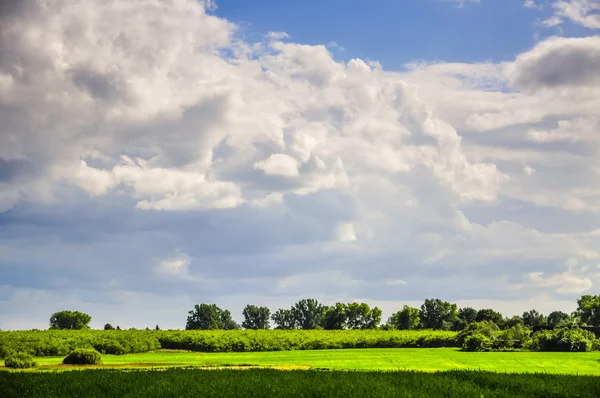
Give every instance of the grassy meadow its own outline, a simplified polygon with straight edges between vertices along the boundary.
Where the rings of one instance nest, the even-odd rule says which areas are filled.
[[[246,366],[288,368],[375,371],[410,370],[429,372],[455,370],[476,370],[513,373],[534,373],[600,375],[600,352],[577,353],[543,352],[463,352],[453,348],[426,349],[422,348],[382,349],[352,349],[296,351],[207,353],[161,350],[146,353],[119,355],[103,355],[103,367],[146,367],[159,366],[163,367],[184,366],[209,367],[234,366]],[[40,357],[35,360],[39,365],[38,369],[71,369],[73,368],[60,366],[63,357]]]

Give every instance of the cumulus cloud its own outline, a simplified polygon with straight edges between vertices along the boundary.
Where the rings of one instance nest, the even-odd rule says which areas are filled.
[[[598,112],[597,37],[547,39],[509,62],[478,64],[445,63],[410,65],[404,72],[387,71],[375,62],[336,60],[327,46],[293,43],[285,33],[269,33],[257,44],[240,39],[235,25],[206,11],[215,4],[185,0],[150,2],[111,0],[100,3],[81,0],[1,2],[0,45],[0,215],[0,267],[7,272],[5,302],[12,302],[28,292],[51,299],[57,296],[43,290],[66,290],[77,279],[85,288],[71,303],[106,300],[115,291],[139,297],[179,294],[178,303],[212,300],[237,308],[249,298],[283,307],[309,293],[330,301],[362,297],[373,303],[421,300],[429,293],[452,299],[529,300],[523,286],[533,286],[560,301],[599,282],[589,270],[562,270],[564,258],[598,259],[599,235],[585,230],[540,232],[536,227],[557,209],[592,220],[599,213]],[[525,210],[506,209],[506,203],[520,202]]]

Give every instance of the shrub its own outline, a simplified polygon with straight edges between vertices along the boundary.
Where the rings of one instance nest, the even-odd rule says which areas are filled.
[[[37,366],[33,358],[30,354],[20,352],[20,353],[9,354],[5,360],[5,367],[19,369],[31,368]]]
[[[460,347],[464,347],[465,342],[468,337],[477,334],[487,337],[493,344],[496,339],[499,333],[499,327],[495,323],[488,321],[483,321],[481,322],[473,322],[467,325],[465,329],[458,333],[457,342]]]
[[[577,328],[572,329],[568,328],[560,328],[553,330],[544,330],[536,332],[533,336],[531,348],[538,351],[554,351],[577,352],[584,352],[592,350],[596,344],[596,338],[592,332]]]
[[[467,351],[490,351],[493,345],[494,341],[486,335],[480,333],[476,333],[466,337],[462,346],[462,350]]]
[[[94,349],[75,349],[63,360],[63,364],[101,364],[102,362],[100,353]]]

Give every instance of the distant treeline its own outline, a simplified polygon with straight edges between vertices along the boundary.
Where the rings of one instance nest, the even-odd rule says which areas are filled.
[[[246,305],[242,313],[244,321],[240,325],[234,321],[229,310],[219,308],[216,304],[199,304],[189,311],[185,327],[186,331],[211,331],[211,333],[194,333],[178,331],[161,332],[158,324],[150,334],[133,329],[112,333],[112,329],[120,330],[120,326],[104,325],[104,331],[91,332],[88,327],[92,316],[78,311],[62,311],[52,314],[49,322],[52,333],[40,331],[0,332],[0,356],[10,351],[25,351],[39,356],[52,355],[63,355],[73,348],[95,348],[102,353],[117,354],[141,352],[162,348],[204,351],[262,351],[308,349],[373,347],[460,347],[465,350],[476,351],[521,349],[551,351],[588,351],[600,348],[595,333],[600,334],[600,296],[583,295],[577,302],[577,310],[570,314],[555,310],[546,316],[535,310],[526,311],[520,316],[506,317],[492,309],[459,308],[456,304],[438,299],[426,299],[420,308],[405,306],[382,324],[382,311],[365,303],[337,303],[332,306],[323,305],[315,299],[302,299],[288,309],[278,309],[274,314],[265,306]],[[409,331],[414,333],[376,333],[375,331]],[[66,330],[80,330],[80,333],[60,334]],[[265,332],[273,326],[275,331]]]

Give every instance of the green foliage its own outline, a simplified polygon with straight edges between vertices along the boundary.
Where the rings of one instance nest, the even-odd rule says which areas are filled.
[[[534,309],[523,313],[522,318],[525,326],[531,328],[539,326],[546,326],[548,322],[546,316],[545,316]]]
[[[275,351],[356,348],[396,348],[411,347],[415,348],[456,347],[456,333],[445,331],[433,331],[429,330],[409,331],[351,330],[279,330],[249,330],[232,332],[222,331],[172,331],[158,333],[162,348],[210,352],[253,351]]]
[[[295,304],[292,308],[296,325],[301,329],[307,330],[320,328],[322,324],[326,308],[315,299],[302,299]]]
[[[290,330],[296,328],[296,322],[295,315],[293,309],[278,309],[275,313],[271,315],[271,318],[276,325],[276,329]]]
[[[475,333],[470,335],[466,337],[462,346],[462,350],[467,351],[490,351],[494,343],[494,340],[487,336],[483,334],[479,333]]]
[[[468,351],[472,351],[469,346],[466,345],[467,339],[472,336],[484,336],[488,339],[490,343],[490,347],[494,344],[499,334],[499,328],[495,323],[487,321],[481,322],[475,322],[471,323],[463,330],[457,335],[457,343],[463,350]],[[470,343],[472,347],[475,345],[477,340],[474,340]],[[480,337],[476,338],[480,340]]]
[[[377,327],[381,321],[382,312],[378,307],[370,308],[368,304],[364,303],[355,303],[348,303],[346,312],[347,316],[347,327],[350,329],[373,329]]]
[[[188,330],[206,330],[223,329],[228,330],[239,329],[239,327],[232,318],[229,310],[223,310],[215,304],[196,304],[193,310],[189,312],[189,316],[187,317],[186,328]]]
[[[454,304],[438,299],[426,299],[423,305],[421,305],[420,313],[421,327],[425,329],[438,329],[449,330],[458,318],[458,313],[456,304]]]
[[[246,329],[251,329],[255,330],[262,329],[270,329],[269,319],[270,321],[270,310],[266,307],[260,307],[253,305],[247,305],[243,311],[244,320],[241,325]]]
[[[50,325],[50,329],[61,329],[74,330],[87,329],[90,327],[88,325],[91,320],[91,316],[87,314],[77,311],[69,311],[68,310],[53,313],[49,321]]]
[[[554,351],[577,352],[582,352],[591,351],[596,345],[596,338],[594,334],[585,330],[577,328],[559,328],[552,330],[544,330],[534,333],[532,340],[531,349],[539,351]]]
[[[101,364],[102,362],[101,356],[99,352],[93,349],[80,348],[74,350],[68,355],[63,359],[63,364],[80,365],[90,365]]]
[[[524,322],[522,317],[518,316],[513,316],[513,317],[505,319],[504,324],[504,326],[507,328],[511,328],[520,325],[520,326],[524,326]]]
[[[348,317],[347,312],[348,308],[346,304],[337,302],[334,306],[328,307],[325,313],[323,323],[323,328],[327,330],[341,330],[346,328],[347,319]]]
[[[477,315],[478,311],[470,307],[466,307],[464,308],[459,309],[458,314],[458,318],[463,321],[467,324],[474,322],[475,322]]]
[[[356,348],[399,348],[408,347],[417,348],[456,347],[456,332],[422,330],[414,331],[346,330],[244,330],[170,331],[138,330],[108,331],[98,330],[70,331],[51,330],[47,331],[0,331],[0,352],[24,352],[37,356],[64,356],[77,348],[86,348],[95,349],[104,354],[118,354],[141,353],[161,349],[179,349],[209,352],[310,350],[317,349]]]
[[[502,314],[498,312],[491,309],[482,309],[477,312],[475,319],[476,322],[481,322],[485,321],[492,322],[501,327],[504,322],[504,318]]]
[[[495,398],[506,397],[522,398],[537,397],[567,397],[594,398],[600,396],[600,385],[596,377],[541,374],[511,374],[470,371],[455,371],[431,373],[408,371],[380,372],[358,372],[305,370],[281,371],[272,369],[220,370],[167,369],[163,370],[118,372],[107,370],[86,370],[74,372],[0,372],[0,383],[3,395],[9,397],[185,397],[199,396],[222,397],[344,397],[446,397],[450,398],[477,397]]]
[[[160,345],[156,331],[119,331],[89,330],[10,331],[0,331],[0,357],[5,357],[11,352],[25,352],[35,356],[64,356],[77,348],[93,348],[104,354],[118,354],[139,353],[159,349]]]
[[[20,352],[18,353],[14,353],[7,356],[5,360],[5,367],[10,368],[19,369],[23,369],[35,367],[36,363],[31,355],[27,353]]]
[[[392,315],[388,321],[388,324],[393,325],[393,327],[399,330],[413,330],[418,329],[421,323],[419,313],[419,309],[411,307],[405,305],[402,310]]]
[[[554,311],[549,314],[547,319],[548,325],[549,326],[553,328],[555,328],[563,324],[568,323],[571,317],[568,314],[561,311]]]
[[[576,314],[583,324],[589,326],[600,327],[600,295],[585,295],[577,300],[578,307],[576,311]]]

